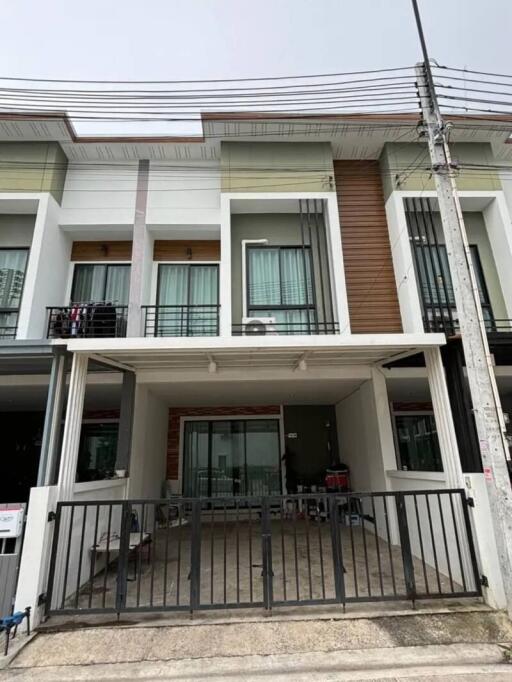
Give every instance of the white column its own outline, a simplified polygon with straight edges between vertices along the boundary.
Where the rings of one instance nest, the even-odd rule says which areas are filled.
[[[371,432],[373,428],[367,429],[368,457],[371,468],[371,490],[376,491],[385,491],[393,489],[387,475],[387,471],[396,469],[396,456],[390,408],[385,375],[379,367],[371,367],[371,388],[373,405],[368,405],[368,409],[373,411],[374,418],[375,432],[372,440]],[[397,518],[395,505],[389,502],[387,508],[391,544],[396,545],[400,543]],[[387,541],[386,530],[386,522],[381,513],[380,505],[377,505],[378,526],[381,537]],[[372,457],[376,457],[378,461],[372,461]]]
[[[221,195],[221,250],[220,275],[219,300],[220,304],[220,325],[219,334],[223,337],[230,337],[232,334],[232,314],[231,291],[231,230],[230,207],[230,201],[228,196]]]
[[[87,375],[88,357],[75,352],[73,358],[69,388],[62,446],[60,466],[57,486],[58,490],[58,500],[68,500],[72,499],[76,475],[80,437]]]
[[[62,415],[62,409],[66,386],[66,366],[67,360],[65,351],[57,347],[54,352],[46,408],[44,428],[41,449],[37,485],[51,485],[54,481],[58,447],[60,438]]]
[[[459,456],[458,447],[444,369],[440,349],[437,347],[424,350],[427,374],[437,431],[443,468],[446,476],[446,485],[451,488],[460,488],[464,486],[464,480]]]
[[[31,606],[31,625],[34,629],[40,623],[43,611],[42,607],[39,602],[39,596],[47,591],[47,584],[49,563],[54,526],[54,522],[48,522],[49,512],[55,511],[56,495],[56,487],[50,486],[31,488],[27,514],[23,547],[19,569],[15,603],[15,611],[23,611],[27,606]],[[25,632],[26,622],[21,627]]]
[[[133,231],[132,254],[130,276],[130,285],[128,309],[127,337],[138,337],[142,335],[142,306],[144,302],[145,295],[149,287],[149,268],[152,258],[152,240],[147,231],[146,222],[149,176],[150,165],[148,160],[140,160],[138,168],[135,211]]]
[[[344,266],[343,252],[337,195],[334,191],[328,197],[325,203],[326,209],[325,221],[326,237],[329,246],[328,251],[331,279],[331,290],[337,318],[339,323],[340,333],[345,334],[350,334],[350,320],[347,295]]]
[[[403,192],[395,191],[390,194],[385,205],[394,270],[402,321],[404,333],[423,333],[424,329],[421,303],[415,275],[413,251],[409,240],[406,216],[403,197]]]

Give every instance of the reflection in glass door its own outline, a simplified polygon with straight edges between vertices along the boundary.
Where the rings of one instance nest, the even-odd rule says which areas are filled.
[[[184,441],[183,493],[189,497],[253,496],[281,494],[279,430],[279,422],[275,419],[188,421],[185,424]]]

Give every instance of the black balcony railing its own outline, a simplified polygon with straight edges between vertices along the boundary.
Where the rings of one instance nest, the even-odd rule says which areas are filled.
[[[65,307],[48,307],[48,319],[47,338],[102,338],[125,337],[128,306],[105,303],[90,303],[73,305]]]
[[[434,333],[439,332],[444,333],[448,336],[454,336],[460,332],[460,327],[458,314],[455,305],[443,303],[439,305],[430,305],[424,304],[425,309],[424,324],[425,331],[429,333]],[[498,319],[494,318],[490,304],[481,304],[486,332],[490,334],[512,333],[512,319]]]
[[[296,322],[286,322],[258,323],[256,317],[253,323],[236,324],[232,326],[232,334],[235,336],[261,336],[265,335],[269,336],[276,335],[331,335],[339,333],[339,324],[336,322],[310,322],[306,321]]]
[[[144,312],[144,336],[149,337],[180,337],[203,336],[217,336],[219,332],[219,312],[220,306],[216,304],[206,304],[204,305],[161,305],[143,306]]]

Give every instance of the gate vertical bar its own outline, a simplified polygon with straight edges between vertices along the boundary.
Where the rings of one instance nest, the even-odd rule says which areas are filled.
[[[331,537],[334,574],[335,592],[337,601],[343,604],[343,611],[346,607],[345,596],[345,592],[344,571],[338,513],[338,499],[332,495],[329,499],[329,518]]]
[[[404,493],[398,492],[396,496],[397,515],[398,521],[401,550],[402,555],[405,581],[407,598],[411,600],[414,608],[416,596],[416,587],[410,540],[410,537]]]
[[[261,503],[261,527],[262,549],[262,561],[263,595],[264,607],[267,611],[272,609],[273,593],[272,549],[269,498],[263,497]]]
[[[120,613],[126,606],[128,570],[128,564],[130,549],[130,542],[131,520],[132,508],[130,502],[122,502],[121,529],[119,547],[116,593],[115,606],[118,617]],[[105,571],[108,571],[108,566],[106,566]]]
[[[198,609],[200,605],[200,590],[201,568],[201,499],[194,499],[191,504],[191,546],[190,569],[190,613]]]

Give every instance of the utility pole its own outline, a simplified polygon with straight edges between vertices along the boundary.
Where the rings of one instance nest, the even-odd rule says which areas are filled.
[[[444,123],[438,103],[427,49],[417,2],[412,0],[424,61],[416,67],[416,71],[422,115],[427,139],[452,281],[474,413],[500,566],[502,573],[509,617],[512,617],[512,491],[507,464],[509,453],[504,421],[488,343],[478,289],[460,203],[458,196],[448,141],[449,126]]]

